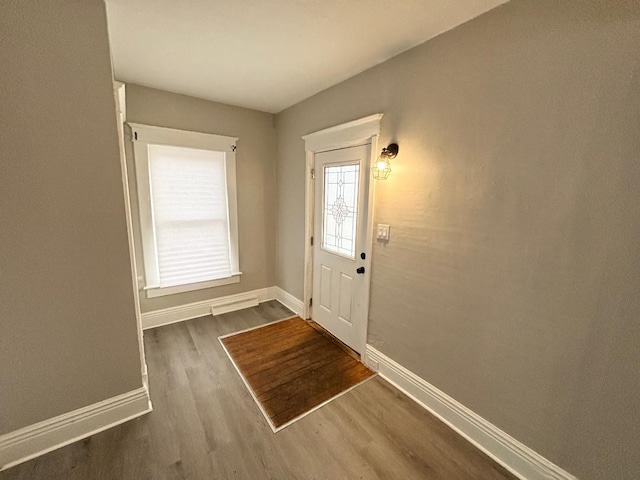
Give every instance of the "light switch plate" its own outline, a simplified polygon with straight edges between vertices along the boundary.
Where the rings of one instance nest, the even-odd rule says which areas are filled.
[[[378,240],[389,241],[389,236],[390,226],[387,224],[378,224],[377,227],[377,238]]]

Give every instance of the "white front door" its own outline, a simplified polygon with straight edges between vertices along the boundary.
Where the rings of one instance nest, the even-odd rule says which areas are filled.
[[[360,353],[368,315],[368,305],[365,301],[364,288],[369,280],[369,272],[364,270],[365,259],[369,252],[366,236],[367,204],[370,172],[368,167],[370,151],[370,144],[315,154],[314,244],[313,249],[313,291],[312,318],[323,327],[351,348]]]

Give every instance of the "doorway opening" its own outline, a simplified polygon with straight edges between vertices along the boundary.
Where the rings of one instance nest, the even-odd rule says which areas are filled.
[[[305,234],[304,318],[313,320],[358,353],[363,354],[366,345],[369,303],[371,255],[373,236],[373,202],[375,185],[372,178],[371,169],[377,149],[382,114],[375,114],[364,118],[326,129],[304,136],[306,153]]]

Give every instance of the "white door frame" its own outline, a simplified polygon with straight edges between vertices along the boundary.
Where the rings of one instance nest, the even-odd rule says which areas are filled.
[[[314,200],[315,190],[313,178],[315,153],[369,143],[371,144],[370,157],[364,167],[371,172],[370,167],[375,162],[378,150],[378,140],[380,129],[380,124],[383,114],[375,114],[357,120],[318,131],[302,137],[305,142],[306,158],[305,176],[306,180],[305,191],[305,261],[304,265],[303,318],[307,319],[311,318],[310,300],[312,296],[313,286],[313,249],[311,242],[314,230]],[[375,183],[370,172],[369,181],[368,196],[365,200],[367,211],[365,237],[367,248],[367,256],[364,261],[364,265],[369,281],[365,283],[363,290],[363,303],[366,307],[367,316],[362,329],[358,329],[359,334],[357,340],[358,350],[364,353],[367,339],[368,312],[370,289],[370,279],[373,236],[373,215],[375,188]]]

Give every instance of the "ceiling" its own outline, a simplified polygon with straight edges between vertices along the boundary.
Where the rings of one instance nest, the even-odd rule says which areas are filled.
[[[508,0],[110,0],[106,0],[110,37],[116,79],[268,112],[275,113],[392,57],[499,5]]]

